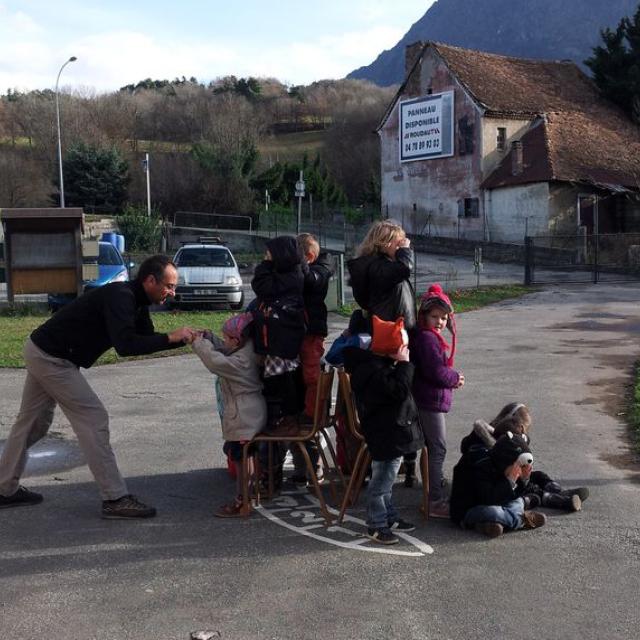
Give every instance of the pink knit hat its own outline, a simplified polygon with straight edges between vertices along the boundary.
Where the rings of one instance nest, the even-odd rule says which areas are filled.
[[[424,313],[428,308],[434,304],[438,305],[445,309],[448,314],[452,314],[454,311],[452,304],[448,296],[447,296],[439,283],[435,283],[430,286],[426,293],[421,296],[420,313]]]
[[[244,343],[245,336],[244,331],[249,324],[253,321],[252,313],[244,312],[231,317],[224,322],[222,329],[223,333]]]
[[[448,357],[448,365],[453,366],[456,347],[456,326],[453,306],[448,296],[447,296],[439,283],[435,283],[428,288],[427,292],[422,295],[419,310],[419,315],[426,315],[431,307],[436,305],[445,310],[448,315],[447,327],[452,335],[452,341],[450,347],[439,333],[437,335],[445,349],[450,349],[450,353]]]

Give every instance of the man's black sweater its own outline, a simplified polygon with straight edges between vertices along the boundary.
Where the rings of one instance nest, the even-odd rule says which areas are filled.
[[[180,343],[170,344],[167,334],[156,333],[149,312],[150,301],[139,281],[110,283],[83,295],[64,307],[31,334],[31,338],[35,345],[50,355],[68,360],[80,367],[89,368],[105,352],[112,346],[121,357],[147,354],[180,346]]]

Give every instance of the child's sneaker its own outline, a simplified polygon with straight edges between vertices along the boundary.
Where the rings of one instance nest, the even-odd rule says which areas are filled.
[[[523,529],[533,529],[538,528],[544,525],[547,520],[546,516],[542,513],[534,511],[525,510],[523,514]]]
[[[389,529],[392,531],[396,531],[406,533],[414,531],[416,527],[413,524],[403,520],[404,519],[399,519],[394,522],[389,524]]]
[[[504,531],[503,525],[499,523],[495,522],[482,522],[475,524],[474,528],[477,532],[482,534],[490,538],[494,538],[498,537],[502,535]]]
[[[449,519],[450,517],[449,503],[445,500],[440,500],[430,504],[429,509],[429,517],[445,519]]]
[[[372,528],[368,528],[367,533],[367,537],[378,544],[389,545],[397,544],[399,542],[399,538],[393,534],[389,527],[384,527],[376,529]]]

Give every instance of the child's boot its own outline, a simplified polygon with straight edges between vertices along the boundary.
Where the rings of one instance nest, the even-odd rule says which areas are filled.
[[[589,489],[586,487],[576,487],[578,488],[570,489],[563,490],[559,493],[564,496],[570,496],[577,495],[582,503],[589,497]]]
[[[415,478],[415,472],[416,462],[409,462],[405,460],[404,464],[405,468],[405,472],[404,485],[405,487],[410,488],[414,486]]]
[[[532,494],[527,494],[523,496],[524,505],[526,510],[529,510],[537,508],[541,505],[541,500],[539,496],[535,494],[531,493]]]
[[[582,506],[580,498],[577,494],[568,495],[564,495],[560,493],[554,493],[544,492],[542,498],[542,506],[544,507],[572,512],[581,510],[581,506]]]

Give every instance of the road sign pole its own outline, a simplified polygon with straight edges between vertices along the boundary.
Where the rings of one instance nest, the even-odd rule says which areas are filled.
[[[300,234],[301,224],[302,200],[305,194],[305,185],[303,176],[303,172],[301,169],[299,175],[299,179],[295,185],[295,195],[298,199],[297,226],[297,234]]]

